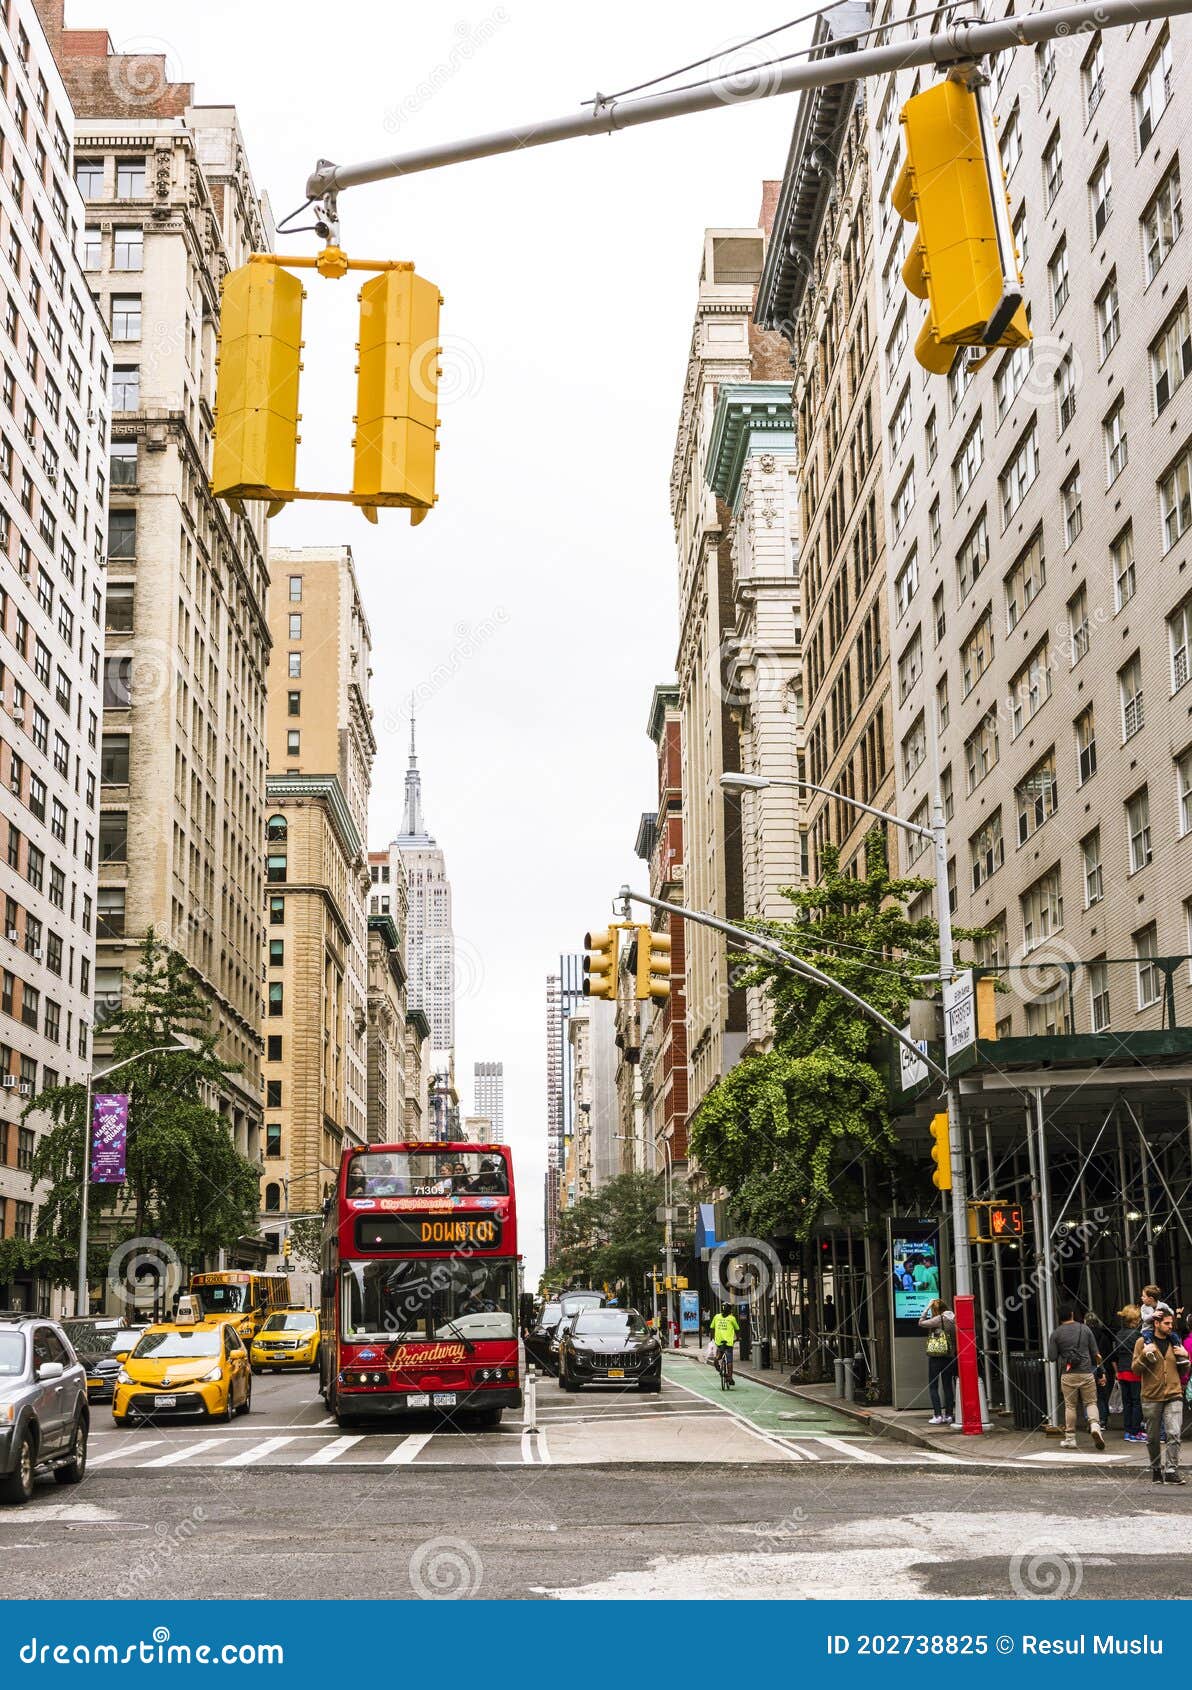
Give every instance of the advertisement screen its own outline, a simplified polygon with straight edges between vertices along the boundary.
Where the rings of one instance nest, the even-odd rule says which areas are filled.
[[[917,1320],[932,1300],[940,1295],[939,1255],[934,1240],[908,1240],[895,1237],[892,1242],[892,1268],[894,1292],[894,1320]]]

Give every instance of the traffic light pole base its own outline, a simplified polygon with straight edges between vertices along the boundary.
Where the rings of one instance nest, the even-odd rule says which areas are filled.
[[[962,1432],[966,1435],[980,1435],[983,1431],[981,1414],[973,1295],[957,1295],[955,1299],[956,1335],[959,1384],[963,1416]]]

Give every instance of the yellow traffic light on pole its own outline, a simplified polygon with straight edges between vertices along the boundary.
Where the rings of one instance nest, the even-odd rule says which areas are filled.
[[[282,1242],[282,1255],[284,1262],[289,1263],[292,1257],[292,1243],[290,1235],[287,1233]]]
[[[366,282],[360,292],[360,327],[356,427],[354,450],[353,498],[374,522],[378,505],[409,507],[413,524],[419,523],[434,503],[439,361],[439,309],[443,301],[436,285],[415,274],[412,265],[390,268]]]
[[[988,103],[982,90],[950,78],[912,97],[900,112],[906,155],[891,196],[900,215],[918,226],[901,275],[910,293],[928,302],[929,313],[916,341],[915,356],[932,373],[947,374],[959,346],[1018,347],[1031,339],[1022,300],[1022,285],[1013,244],[1005,186]]]
[[[226,499],[266,499],[277,506],[294,496],[295,486],[303,289],[297,278],[271,261],[254,259],[227,274],[223,282],[212,476],[213,493]]]
[[[617,991],[618,929],[614,926],[604,931],[586,933],[584,938],[585,954],[583,966],[583,995],[616,1001]]]
[[[932,1145],[931,1157],[934,1165],[933,1184],[941,1191],[951,1190],[952,1184],[951,1150],[948,1114],[941,1111],[933,1117],[930,1126]]]
[[[671,942],[669,934],[655,933],[647,924],[639,924],[637,938],[636,996],[639,1000],[652,999],[659,1002],[665,1001],[670,995]]]

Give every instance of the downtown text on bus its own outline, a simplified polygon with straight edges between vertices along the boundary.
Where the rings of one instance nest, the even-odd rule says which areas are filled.
[[[322,1320],[321,1393],[342,1426],[370,1417],[429,1412],[498,1424],[504,1409],[522,1405],[517,1318],[520,1283],[512,1160],[506,1146],[431,1142],[373,1146],[344,1152],[335,1192],[328,1198],[321,1259]]]

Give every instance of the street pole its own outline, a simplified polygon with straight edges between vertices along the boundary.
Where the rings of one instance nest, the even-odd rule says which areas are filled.
[[[667,1329],[668,1343],[677,1330],[675,1321],[674,1290],[675,1267],[673,1225],[673,1185],[671,1151],[666,1137],[662,1135],[655,1142],[661,1142],[664,1154],[664,1199],[666,1216],[664,1231],[666,1286]]]

